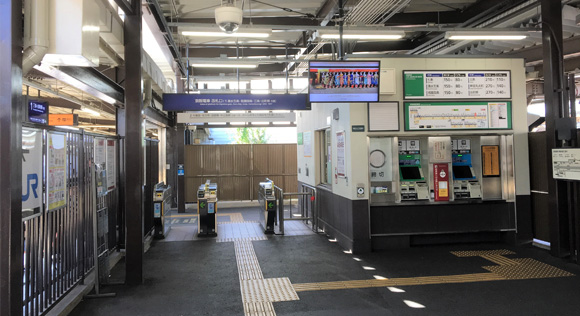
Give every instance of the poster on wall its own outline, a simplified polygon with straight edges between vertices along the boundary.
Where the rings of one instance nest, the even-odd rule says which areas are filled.
[[[341,131],[336,133],[337,140],[336,145],[337,143],[337,173],[338,177],[345,177],[346,175],[346,148],[345,131]]]
[[[404,98],[407,99],[511,99],[511,72],[506,70],[504,71],[404,71]]]
[[[66,205],[66,200],[67,196],[66,191],[66,166],[67,162],[66,155],[66,134],[63,133],[49,132],[48,136],[47,171],[48,169],[47,180],[48,204],[48,209],[49,211],[57,209]]]
[[[24,128],[22,130],[22,202],[23,218],[42,212],[43,200],[43,187],[42,183],[43,177],[42,166],[43,168],[42,159],[43,156],[42,131],[40,130]]]
[[[113,190],[116,186],[116,140],[107,140],[106,153],[107,182],[107,186],[108,190]]]
[[[312,157],[312,140],[311,136],[312,136],[310,131],[306,132],[303,132],[303,145],[304,157]]]

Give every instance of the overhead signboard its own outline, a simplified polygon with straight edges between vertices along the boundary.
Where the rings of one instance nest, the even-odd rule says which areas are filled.
[[[177,123],[203,123],[226,122],[292,122],[296,121],[296,112],[290,112],[286,113],[177,113]]]
[[[490,102],[409,102],[405,103],[405,130],[421,131],[426,130],[472,130],[511,129],[512,125],[511,102],[507,101],[492,101]]]
[[[50,126],[74,126],[78,125],[78,116],[75,114],[49,114],[48,118],[48,122]]]
[[[580,148],[559,148],[557,149],[552,149],[553,179],[569,180],[580,180]]]
[[[248,110],[310,110],[310,104],[307,100],[307,94],[163,94],[163,111],[225,111]]]
[[[48,124],[48,102],[34,101],[32,100],[28,102],[28,121],[31,122],[41,124]]]
[[[511,99],[511,75],[510,71],[403,71],[404,91],[404,99],[410,99]]]

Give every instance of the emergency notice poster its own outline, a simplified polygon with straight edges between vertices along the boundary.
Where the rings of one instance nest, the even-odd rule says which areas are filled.
[[[47,168],[48,171],[47,178],[48,206],[49,211],[57,209],[66,205],[66,197],[67,199],[66,189],[66,134],[53,132],[48,132],[48,139]]]
[[[106,153],[106,157],[107,179],[107,186],[108,190],[113,190],[116,186],[116,140],[107,140]]]

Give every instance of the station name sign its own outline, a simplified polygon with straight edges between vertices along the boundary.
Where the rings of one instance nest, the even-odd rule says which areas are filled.
[[[310,110],[307,94],[163,94],[163,111],[224,111],[247,110]]]

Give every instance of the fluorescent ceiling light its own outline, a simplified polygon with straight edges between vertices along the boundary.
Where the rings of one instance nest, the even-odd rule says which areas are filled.
[[[81,109],[81,111],[91,114],[95,116],[99,116],[102,115],[98,112],[92,109],[85,107]]]
[[[400,39],[405,35],[401,34],[343,34],[343,39],[349,39],[372,40],[396,40]],[[337,34],[321,34],[321,38],[326,39],[339,39],[341,35]]]
[[[259,65],[255,64],[239,64],[231,63],[217,64],[213,64],[207,63],[209,64],[191,64],[192,67],[203,68],[255,68]]]
[[[271,34],[263,32],[258,33],[258,32],[254,33],[250,32],[238,32],[229,34],[222,32],[208,32],[202,31],[204,32],[196,31],[182,31],[182,35],[186,36],[199,37],[236,37],[259,38],[267,38]]]
[[[527,33],[517,32],[495,32],[491,29],[487,34],[479,30],[477,31],[461,31],[453,32],[455,31],[446,32],[445,38],[449,40],[522,40],[528,37]]]
[[[56,127],[66,129],[78,131],[79,129],[80,128],[69,126],[54,126]]]

